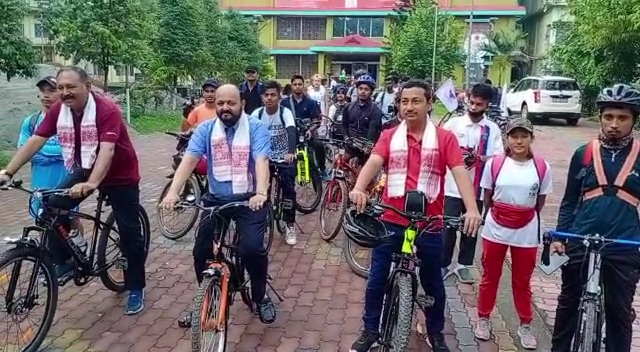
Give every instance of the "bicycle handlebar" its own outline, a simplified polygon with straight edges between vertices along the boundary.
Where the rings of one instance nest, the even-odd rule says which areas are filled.
[[[543,250],[541,256],[541,260],[544,265],[549,265],[550,261],[550,248],[553,238],[564,239],[576,239],[584,241],[590,244],[599,242],[605,244],[619,244],[636,247],[640,247],[640,242],[636,241],[617,239],[610,239],[602,237],[598,234],[590,235],[582,235],[559,231],[550,230],[543,233]]]
[[[451,227],[458,227],[462,225],[464,217],[460,217],[433,215],[428,215],[416,212],[405,212],[397,208],[387,204],[378,202],[376,203],[370,203],[369,206],[373,208],[377,207],[384,210],[389,210],[412,222],[431,222],[439,220],[443,220],[446,226]]]
[[[170,136],[172,136],[176,138],[177,139],[188,139],[190,135],[191,134],[183,134],[174,132],[166,131],[164,133]]]
[[[237,207],[245,207],[249,206],[249,202],[245,201],[231,202],[223,205],[210,207],[206,207],[198,203],[194,200],[195,201],[186,201],[180,202],[175,206],[176,208],[185,207],[194,207],[199,209],[203,211],[209,211],[213,213],[218,213],[224,210]]]
[[[30,189],[23,187],[23,180],[17,179],[13,180],[7,184],[0,183],[0,189],[5,190],[17,189],[29,194],[33,197],[41,200],[52,195],[67,196],[69,195],[69,189],[52,189],[46,190]]]

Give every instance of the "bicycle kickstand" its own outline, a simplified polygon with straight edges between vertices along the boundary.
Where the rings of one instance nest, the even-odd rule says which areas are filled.
[[[295,223],[294,221],[296,228],[297,226],[300,231],[300,233],[304,235],[305,234],[306,234],[303,229],[297,221],[296,219]]]
[[[269,275],[267,275],[267,284],[271,290],[276,296],[278,298],[279,302],[283,302],[284,300],[284,299],[275,289],[271,283],[271,281],[274,279]]]

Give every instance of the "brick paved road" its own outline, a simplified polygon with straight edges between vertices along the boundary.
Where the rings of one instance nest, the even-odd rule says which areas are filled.
[[[174,142],[169,136],[136,136],[136,145],[141,157],[143,175],[142,198],[152,221],[152,244],[147,264],[148,280],[145,312],[128,318],[122,314],[123,298],[107,290],[97,281],[80,288],[68,285],[62,289],[55,322],[43,351],[145,351],[190,351],[189,333],[177,326],[177,320],[192,301],[194,288],[191,257],[192,235],[175,242],[163,238],[157,230],[154,207],[164,183]],[[355,276],[343,261],[341,253],[342,239],[328,245],[319,238],[317,215],[300,216],[300,223],[306,234],[300,235],[298,244],[293,248],[287,246],[277,237],[274,243],[269,271],[274,278],[274,286],[286,299],[279,306],[278,321],[270,326],[261,325],[240,303],[233,307],[229,351],[331,351],[346,351],[359,332],[365,281]],[[459,284],[449,278],[447,285],[449,319],[445,327],[446,338],[453,351],[521,351],[514,339],[514,333],[517,326],[509,292],[506,288],[502,290],[494,318],[496,341],[478,344],[473,338],[471,327],[477,318],[476,307],[477,287]],[[552,160],[556,193],[550,198],[544,215],[548,225],[553,226],[571,149],[595,133],[593,124],[574,128],[563,126],[540,126],[536,148]],[[26,198],[17,192],[2,192],[0,196],[0,214],[4,215],[0,228],[0,235],[15,234],[28,219],[25,210]],[[537,307],[546,322],[552,324],[558,285],[557,277],[542,277],[536,273],[534,292]],[[548,344],[548,329],[542,320],[536,319],[540,332],[540,350]],[[415,334],[409,351],[429,350]],[[503,281],[507,285],[510,272],[507,264]],[[636,338],[634,347],[640,346]]]

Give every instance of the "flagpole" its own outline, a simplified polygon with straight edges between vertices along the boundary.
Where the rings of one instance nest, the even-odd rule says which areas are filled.
[[[472,44],[471,46],[472,36],[473,27],[474,11],[474,0],[471,0],[471,7],[469,17],[469,30],[467,48],[467,60],[466,65],[467,63],[465,82],[465,86],[467,90],[470,88],[470,77],[471,55],[471,50]]]
[[[434,3],[436,7],[435,12],[434,31],[433,42],[432,63],[432,67],[431,76],[432,84],[435,84],[435,79],[436,59],[437,37],[438,20],[439,12],[439,7],[437,2],[434,2]]]

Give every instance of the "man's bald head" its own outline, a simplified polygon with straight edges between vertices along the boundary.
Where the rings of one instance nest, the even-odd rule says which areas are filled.
[[[243,109],[243,103],[239,89],[234,85],[226,84],[219,87],[216,91],[216,108],[217,116],[228,126],[234,126],[242,115]]]

